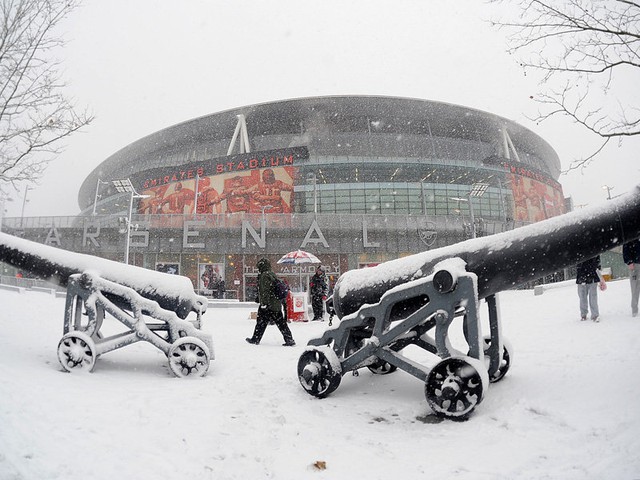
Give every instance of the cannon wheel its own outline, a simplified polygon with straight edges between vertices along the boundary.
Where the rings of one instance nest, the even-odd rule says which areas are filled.
[[[453,419],[462,420],[466,419],[483,398],[484,390],[489,383],[487,371],[483,363],[470,357],[451,357],[441,361],[429,372],[425,385],[425,395],[429,405],[437,416]]]
[[[372,373],[377,374],[384,375],[392,373],[396,371],[397,367],[384,360],[377,358],[375,362],[367,367]]]
[[[207,373],[210,363],[210,354],[207,346],[199,339],[187,336],[180,338],[172,344],[167,355],[170,369],[178,377],[182,378],[190,376],[203,376]]]
[[[342,371],[338,357],[330,347],[321,347],[307,350],[300,356],[297,369],[299,381],[307,393],[319,398],[324,398],[337,389],[340,383]]]
[[[510,343],[503,339],[503,350],[502,361],[497,371],[493,375],[489,375],[489,380],[491,383],[495,383],[503,379],[509,369],[511,365],[513,348],[511,347]],[[484,337],[484,351],[486,355],[491,344],[491,340],[490,337]],[[488,363],[488,356],[487,361]]]
[[[67,372],[83,370],[88,372],[92,371],[95,365],[96,355],[95,343],[90,336],[83,332],[77,331],[72,331],[63,336],[58,345],[57,353],[59,361],[62,366]]]

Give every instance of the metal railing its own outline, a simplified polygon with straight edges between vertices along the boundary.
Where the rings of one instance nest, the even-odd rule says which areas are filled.
[[[44,280],[31,278],[27,278],[15,276],[4,275],[0,275],[0,284],[4,285],[30,289],[31,288],[35,288],[52,289],[62,291],[66,290],[64,288],[50,282]]]

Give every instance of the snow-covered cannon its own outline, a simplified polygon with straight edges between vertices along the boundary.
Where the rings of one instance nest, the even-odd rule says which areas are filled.
[[[497,293],[547,275],[640,237],[640,185],[630,193],[592,208],[587,208],[504,233],[472,240],[383,263],[375,267],[348,271],[339,278],[334,290],[331,305],[340,323],[309,343],[298,362],[298,375],[301,385],[309,394],[322,398],[336,390],[344,374],[366,367],[374,373],[385,374],[401,369],[424,382],[427,402],[437,416],[455,419],[465,419],[482,400],[488,384],[502,379],[511,365],[513,353],[508,343],[502,338]],[[463,348],[453,348],[449,328],[457,317],[461,320]],[[483,337],[479,312],[480,299],[485,299],[488,309],[489,335]],[[408,346],[418,347],[419,360],[410,358],[401,352]]]
[[[165,353],[172,373],[180,377],[205,375],[213,358],[213,348],[211,336],[201,331],[201,318],[207,307],[207,298],[195,294],[191,281],[186,277],[162,273],[93,256],[68,251],[0,233],[0,260],[30,273],[35,276],[67,288],[67,293],[64,317],[63,336],[58,345],[58,358],[65,371],[93,370],[98,356],[140,341],[147,341]],[[103,328],[106,313],[126,327],[125,331],[109,334]]]

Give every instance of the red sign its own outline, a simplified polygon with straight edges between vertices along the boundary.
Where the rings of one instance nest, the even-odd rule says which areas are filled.
[[[308,157],[308,150],[304,147],[277,150],[232,156],[213,160],[207,165],[187,165],[174,172],[163,171],[164,174],[143,180],[141,193],[150,196],[140,202],[138,212],[144,214],[190,214],[195,212],[199,214],[228,213],[246,212],[251,213],[289,213],[293,211],[293,193],[297,170],[294,160]],[[155,173],[157,169],[146,173]]]

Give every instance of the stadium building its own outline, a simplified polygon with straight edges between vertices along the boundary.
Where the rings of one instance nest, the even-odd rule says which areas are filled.
[[[59,247],[189,276],[197,290],[215,297],[224,288],[226,297],[252,300],[255,293],[256,261],[266,255],[277,273],[288,280],[294,290],[304,289],[315,268],[313,264],[277,265],[277,260],[286,253],[300,248],[319,257],[333,282],[344,271],[455,243],[464,239],[496,233],[564,213],[565,201],[558,179],[561,170],[558,156],[547,142],[519,124],[493,114],[450,104],[415,99],[372,96],[334,96],[288,100],[248,106],[205,116],[158,131],[127,146],[103,161],[84,181],[79,192],[80,217],[5,221],[4,230]]]

